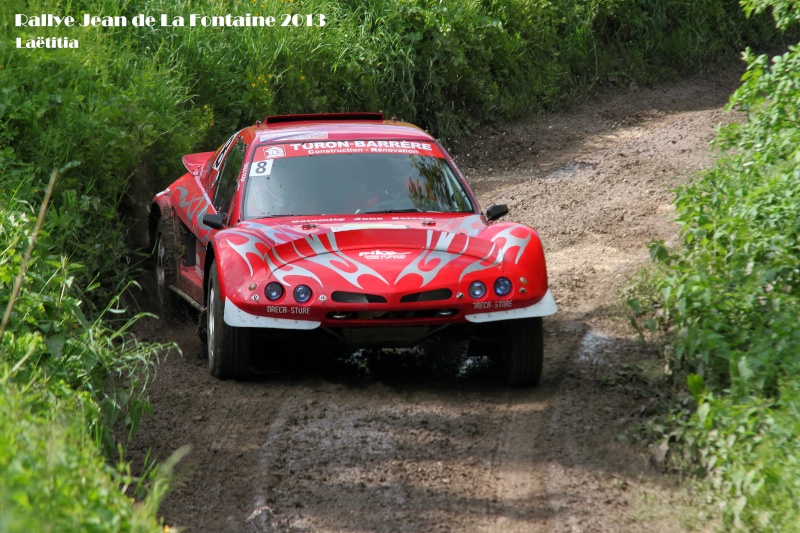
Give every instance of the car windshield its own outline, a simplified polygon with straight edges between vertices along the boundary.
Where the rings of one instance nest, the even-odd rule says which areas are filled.
[[[259,146],[250,165],[243,207],[243,218],[248,219],[275,216],[302,215],[413,212],[474,212],[469,194],[445,159],[429,155],[398,153],[345,153],[280,157],[283,152],[270,152],[275,147]],[[260,151],[269,155],[258,156]]]

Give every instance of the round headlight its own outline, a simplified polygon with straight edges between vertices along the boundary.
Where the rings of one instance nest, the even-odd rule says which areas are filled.
[[[510,280],[504,277],[496,279],[494,286],[494,290],[497,295],[502,297],[508,295],[512,289],[512,285]]]
[[[293,292],[295,300],[299,303],[305,303],[311,298],[312,294],[312,290],[308,286],[304,285],[298,285]]]
[[[470,284],[469,288],[469,292],[470,296],[474,299],[478,299],[484,296],[486,292],[486,287],[481,281],[475,281]]]
[[[280,283],[276,282],[270,282],[265,288],[265,295],[269,301],[273,301],[277,300],[283,296],[284,291],[283,287]]]

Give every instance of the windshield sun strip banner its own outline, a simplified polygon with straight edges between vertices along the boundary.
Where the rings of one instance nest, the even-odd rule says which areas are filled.
[[[341,140],[329,141],[316,141],[263,145],[256,148],[253,162],[272,160],[277,158],[337,154],[402,154],[445,158],[434,142],[398,140]]]

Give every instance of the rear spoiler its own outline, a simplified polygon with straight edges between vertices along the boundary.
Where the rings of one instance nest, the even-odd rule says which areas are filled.
[[[182,157],[182,161],[187,170],[195,177],[199,176],[204,166],[214,154],[216,152],[204,152],[200,153],[187,154]]]
[[[266,117],[263,124],[273,124],[295,122],[337,121],[384,121],[384,117],[383,113],[377,112],[347,112],[343,113],[298,114],[270,116]]]

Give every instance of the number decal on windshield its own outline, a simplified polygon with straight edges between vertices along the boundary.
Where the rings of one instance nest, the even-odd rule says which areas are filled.
[[[255,164],[251,165],[249,175],[250,177],[257,176],[269,176],[271,172],[274,160],[269,159],[256,162]]]

